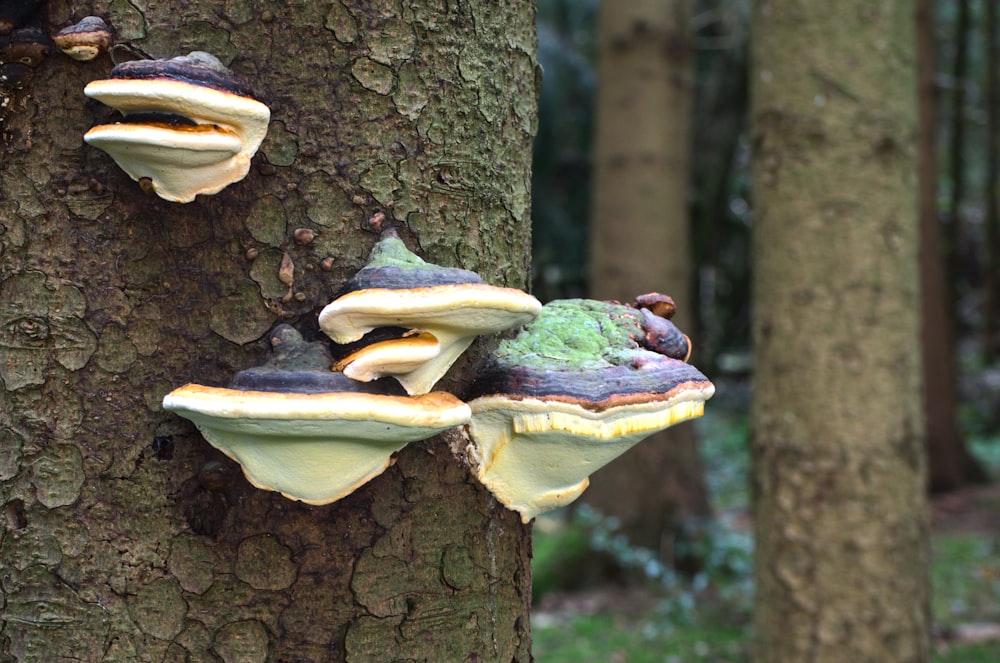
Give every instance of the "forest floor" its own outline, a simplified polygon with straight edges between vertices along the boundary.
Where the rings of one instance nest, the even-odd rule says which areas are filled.
[[[980,533],[987,535],[1000,536],[1000,481],[982,486],[975,486],[933,497],[931,503],[934,534],[957,533]]]

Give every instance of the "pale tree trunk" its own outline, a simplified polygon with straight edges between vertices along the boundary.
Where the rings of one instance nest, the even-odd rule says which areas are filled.
[[[693,330],[690,279],[688,192],[690,153],[691,72],[690,3],[686,0],[631,0],[602,3],[599,21],[600,64],[597,97],[589,287],[591,297],[624,301],[644,292],[659,291],[674,296],[679,309],[674,321],[689,334]],[[647,439],[594,476],[584,499],[604,513],[619,517],[633,544],[660,550],[664,559],[670,559],[674,528],[684,517],[707,514],[708,509],[702,469],[692,424],[683,424]]]
[[[966,447],[957,420],[957,382],[952,307],[947,300],[950,290],[946,281],[945,253],[942,249],[942,236],[937,205],[937,96],[933,0],[917,0],[916,33],[918,72],[918,103],[920,132],[918,154],[919,166],[918,179],[920,230],[920,253],[923,371],[925,420],[928,455],[928,481],[931,492],[951,490],[966,484],[984,480],[987,476]]]
[[[916,99],[913,6],[911,2],[815,4],[778,0],[753,5],[752,112],[755,198],[754,279],[755,380],[752,413],[753,490],[756,546],[755,660],[763,663],[929,661],[928,534],[920,379],[918,239],[916,200]]]
[[[269,133],[246,180],[189,204],[168,203],[142,192],[104,153],[82,143],[84,131],[111,112],[81,94],[87,81],[105,77],[113,64],[107,55],[83,64],[54,53],[45,58],[5,108],[0,176],[0,316],[0,506],[0,661],[529,661],[529,530],[476,483],[442,437],[406,446],[391,469],[337,503],[312,507],[249,486],[236,465],[213,450],[187,422],[161,410],[163,394],[189,381],[224,386],[235,371],[261,363],[269,329],[282,320],[316,335],[315,313],[363,262],[376,238],[361,227],[377,211],[408,227],[403,236],[428,260],[478,270],[488,282],[524,287],[528,275],[530,142],[535,129],[536,49],[533,3],[345,3],[193,2],[161,4],[51,1],[39,17],[47,34],[90,13],[106,17],[122,42],[158,58],[198,49],[214,53],[254,87],[273,112]],[[456,390],[474,374],[467,361],[441,386]],[[278,276],[284,255],[295,265],[291,289]],[[317,233],[311,244],[292,240],[297,227]]]

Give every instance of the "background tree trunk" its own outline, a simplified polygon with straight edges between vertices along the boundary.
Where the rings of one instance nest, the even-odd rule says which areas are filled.
[[[949,199],[949,222],[947,228],[945,249],[948,268],[947,283],[950,289],[948,300],[951,304],[951,317],[955,324],[961,324],[957,314],[957,300],[970,278],[968,273],[974,252],[970,255],[965,238],[966,233],[962,207],[965,203],[965,189],[966,165],[965,160],[966,114],[966,94],[971,15],[970,0],[957,0],[957,12],[955,30],[955,47],[952,71],[952,107],[949,149],[949,170],[951,189]]]
[[[986,481],[987,475],[967,448],[958,424],[957,399],[956,349],[954,339],[953,306],[946,300],[951,291],[946,281],[945,253],[942,249],[942,236],[937,205],[937,100],[933,0],[916,0],[916,38],[918,73],[918,112],[919,116],[918,171],[918,187],[920,230],[921,316],[925,423],[928,454],[928,481],[931,492],[952,490],[968,483]]]
[[[682,330],[693,331],[690,279],[688,188],[690,154],[691,70],[690,3],[686,0],[631,0],[601,5],[599,24],[599,80],[597,98],[591,249],[590,294],[594,298],[626,301],[643,292],[658,291],[673,295],[679,307],[675,321]],[[706,515],[708,508],[704,479],[692,425],[683,424],[648,439],[593,476],[591,486],[582,498],[605,514],[618,516],[631,543],[661,551],[665,560],[670,560],[670,545],[678,522],[692,515]]]
[[[916,96],[912,2],[815,4],[776,0],[753,6],[752,120],[754,131],[755,238],[754,291],[755,381],[752,414],[753,487],[756,546],[755,660],[763,663],[929,661],[928,536],[920,377],[918,239],[915,185]]]
[[[983,259],[984,268],[981,342],[984,361],[990,362],[996,358],[1000,343],[998,339],[998,318],[1000,314],[1000,157],[997,153],[1000,148],[1000,77],[997,60],[1000,55],[997,31],[997,8],[995,2],[986,2],[984,23],[985,65],[986,139],[985,177],[986,183],[984,199],[985,208],[984,233],[985,247]]]
[[[0,379],[0,661],[529,661],[530,531],[476,483],[442,437],[405,447],[394,467],[337,504],[310,507],[249,486],[233,463],[214,451],[187,422],[161,410],[162,395],[189,381],[218,385],[264,358],[265,336],[277,321],[288,321],[316,338],[315,313],[364,261],[377,236],[362,231],[364,219],[379,211],[408,228],[407,242],[430,261],[477,270],[489,282],[524,287],[528,274],[530,145],[535,128],[536,52],[533,3],[346,3],[192,2],[166,5],[51,0],[36,19],[47,34],[92,13],[106,17],[120,43],[161,58],[199,49],[214,53],[254,87],[273,112],[269,134],[246,180],[188,205],[171,204],[144,193],[103,153],[82,143],[83,132],[112,113],[81,93],[87,81],[105,77],[113,64],[107,55],[83,64],[53,52],[33,70],[23,91],[7,89],[0,170]],[[291,289],[278,280],[279,264],[287,254],[296,268]],[[468,360],[443,386],[457,391],[472,374]],[[299,226],[316,231],[316,240],[303,246],[291,239]]]

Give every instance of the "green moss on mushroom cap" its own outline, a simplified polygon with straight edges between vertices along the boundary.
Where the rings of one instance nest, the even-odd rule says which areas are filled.
[[[618,364],[632,352],[640,349],[634,339],[641,331],[634,317],[627,315],[626,307],[592,300],[556,300],[543,307],[539,315],[530,325],[530,332],[502,341],[494,354],[499,364],[514,364],[528,368],[576,371],[601,368]]]
[[[346,284],[341,294],[367,289],[388,289],[392,290],[475,283],[484,284],[482,278],[474,272],[458,268],[444,267],[426,262],[407,248],[394,226],[383,231],[379,242],[373,247],[366,265],[353,277]]]
[[[502,366],[507,365],[539,370],[579,372],[618,366],[628,366],[648,359],[652,351],[640,344],[640,339],[645,339],[646,331],[643,327],[643,317],[639,310],[625,305],[585,299],[555,300],[545,305],[536,319],[527,325],[525,331],[515,337],[502,341],[494,354],[495,362]]]

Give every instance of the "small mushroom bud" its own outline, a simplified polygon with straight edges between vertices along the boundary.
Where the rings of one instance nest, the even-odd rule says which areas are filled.
[[[75,60],[82,61],[92,60],[102,52],[109,49],[112,39],[112,34],[110,29],[100,17],[92,16],[87,16],[78,23],[63,29],[51,38],[63,53]]]
[[[315,239],[316,233],[312,229],[306,228],[297,228],[293,234],[293,238],[296,243],[302,245],[308,245]]]
[[[635,298],[635,308],[646,308],[655,315],[670,320],[676,311],[676,306],[674,301],[670,296],[659,293],[654,292],[640,295]]]

